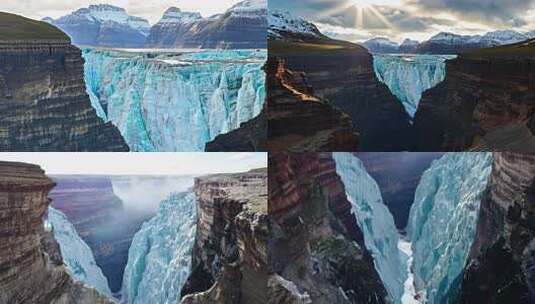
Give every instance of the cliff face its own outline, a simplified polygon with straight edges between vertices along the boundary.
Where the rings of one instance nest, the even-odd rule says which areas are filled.
[[[195,243],[192,256],[192,272],[182,291],[182,303],[266,303],[267,269],[267,241],[268,237],[267,200],[267,169],[258,169],[246,173],[230,174],[223,174],[196,178],[194,189],[197,200],[197,229]]]
[[[445,81],[424,93],[415,117],[414,127],[416,140],[415,149],[419,151],[450,151],[473,150],[511,151],[524,152],[535,151],[534,125],[535,103],[535,60],[533,56],[520,55],[503,47],[459,55],[457,59],[447,61]]]
[[[374,267],[372,258],[365,247],[362,234],[351,211],[351,205],[347,199],[344,186],[336,172],[336,165],[330,153],[308,153],[298,154],[276,153],[269,156],[269,186],[270,190],[269,211],[272,220],[271,225],[272,236],[269,245],[269,266],[270,276],[268,286],[270,303],[359,303],[363,299],[368,299],[368,303],[387,303],[387,293]]]
[[[460,303],[535,303],[535,155],[531,154],[501,153],[494,153],[494,162],[489,185],[481,204],[476,237],[466,266],[461,289]]]
[[[0,150],[7,151],[129,151],[128,147],[116,127],[101,120],[92,107],[85,87],[83,75],[83,61],[80,50],[64,40],[34,40],[30,41],[0,41]]]
[[[360,132],[360,150],[372,151],[397,151],[407,149],[410,141],[410,127],[409,118],[400,102],[392,95],[387,87],[376,78],[373,68],[373,58],[363,47],[354,44],[328,39],[319,39],[305,43],[289,40],[272,40],[268,41],[269,56],[271,60],[284,60],[284,68],[296,75],[304,75],[306,86],[312,89],[316,97],[327,100],[330,105],[347,114],[352,121],[354,128]],[[269,104],[276,103],[276,98],[281,98],[276,93],[278,83],[268,81],[268,92],[275,89],[275,94],[271,94]],[[306,111],[306,107],[302,106],[298,108],[291,108],[292,114],[298,117]],[[282,112],[282,107],[273,109]],[[347,123],[346,119],[342,121],[341,126]],[[299,124],[300,120],[290,123]]]
[[[47,197],[49,191],[54,187],[54,183],[50,180],[38,166],[28,164],[0,162],[0,245],[0,291],[0,303],[113,303],[93,290],[73,281],[62,264],[62,260],[58,245],[52,237],[44,228],[43,217],[47,211],[50,201]]]

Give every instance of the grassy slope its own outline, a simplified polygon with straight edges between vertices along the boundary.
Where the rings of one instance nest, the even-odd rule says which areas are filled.
[[[36,40],[34,39],[43,40],[65,40],[70,41],[70,39],[67,35],[57,28],[45,22],[34,20],[13,14],[2,12],[0,12],[0,40]]]
[[[504,56],[509,57],[511,56],[516,57],[521,57],[526,56],[531,57],[535,57],[535,39],[531,39],[520,43],[495,47],[490,48],[486,48],[468,51],[460,55],[464,57],[500,57]]]

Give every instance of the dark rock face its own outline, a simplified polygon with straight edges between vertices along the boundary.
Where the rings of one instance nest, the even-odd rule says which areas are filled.
[[[505,50],[503,54],[487,55],[465,54],[447,62],[447,72],[445,81],[424,93],[415,117],[414,127],[415,131],[415,151],[461,151],[465,150],[535,152],[534,128],[532,123],[535,112],[535,60],[533,56],[523,56],[509,55]]]
[[[129,149],[117,128],[110,123],[106,123],[97,116],[86,93],[83,75],[83,61],[80,50],[65,41],[34,41],[24,42],[9,41],[0,43],[0,151],[128,151]]]
[[[192,18],[192,13],[184,13],[174,7],[167,11],[161,21],[153,26],[147,39],[147,47],[182,48],[213,48],[236,49],[266,48],[267,30],[267,1],[264,6],[255,4],[254,2],[262,2],[257,0],[248,0],[238,3],[223,14],[206,18],[201,18],[200,15],[196,18]]]
[[[460,303],[487,303],[491,304],[512,303],[535,303],[535,155],[531,154],[501,153],[495,153],[495,159],[488,189],[482,201],[475,241],[472,247],[462,281],[462,287],[460,295]]]
[[[349,116],[334,108],[325,101],[314,96],[312,88],[307,85],[307,80],[305,75],[288,70],[284,61],[270,57],[267,64],[267,75],[268,99],[267,103],[268,123],[268,150],[273,151],[287,150],[292,151],[335,151],[354,150],[358,149],[359,135],[354,129]]]
[[[76,303],[86,303],[111,304],[112,302],[94,290],[72,280],[62,263],[62,259],[58,244],[44,228],[43,217],[47,212],[50,201],[47,197],[48,192],[54,187],[54,183],[44,173],[38,166],[28,164],[0,162],[0,218],[0,272],[0,303],[53,303],[57,304]]]
[[[398,151],[408,149],[411,139],[409,118],[401,104],[385,85],[376,78],[373,68],[373,58],[363,47],[350,43],[327,39],[307,40],[306,44],[290,40],[269,40],[269,59],[283,61],[286,69],[298,75],[303,74],[306,78],[306,86],[312,89],[315,97],[325,100],[333,107],[348,115],[352,122],[354,127],[360,134],[360,150],[367,151]],[[291,109],[296,112],[288,114],[299,116],[298,110],[307,111],[305,106],[298,109]],[[268,81],[268,92],[273,89]]]
[[[364,164],[368,173],[372,176],[379,186],[383,200],[392,214],[397,228],[401,230],[406,228],[410,210],[414,199],[415,192],[423,172],[429,168],[432,161],[441,157],[444,153],[440,153],[398,152],[400,153],[378,152],[369,153],[363,152],[355,154]]]
[[[121,199],[114,194],[110,178],[105,176],[54,176],[53,178],[57,185],[50,194],[53,207],[63,212],[75,227],[78,233],[91,249],[97,263],[108,280],[111,291],[116,292],[121,290],[123,274],[128,258],[128,251],[134,235],[140,228],[143,222],[152,216],[148,214],[125,213]]]
[[[275,153],[270,155],[269,164],[269,186],[270,190],[269,211],[271,218],[271,238],[268,249],[270,278],[268,283],[269,303],[361,303],[364,298],[368,303],[388,303],[386,291],[373,265],[373,260],[365,247],[362,234],[351,211],[351,205],[347,199],[344,186],[336,172],[336,165],[330,153],[305,153],[301,154]]]
[[[267,242],[269,234],[267,212],[267,169],[259,169],[244,173],[215,175],[197,178],[195,182],[194,190],[197,198],[197,232],[192,257],[192,272],[182,290],[182,303],[188,304],[199,303],[266,303],[267,299]]]

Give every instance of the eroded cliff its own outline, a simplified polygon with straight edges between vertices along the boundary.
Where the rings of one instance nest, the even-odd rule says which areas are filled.
[[[321,154],[313,153],[294,154],[276,153],[269,157],[269,186],[270,190],[269,211],[271,219],[271,237],[269,245],[269,268],[270,274],[268,286],[269,303],[359,303],[364,299],[369,303],[388,303],[388,298],[385,288],[374,267],[372,257],[365,247],[362,233],[351,210],[351,205],[347,198],[344,185],[336,172],[336,165],[330,153]]]
[[[43,219],[47,212],[50,201],[47,196],[55,184],[44,173],[39,166],[19,163],[0,162],[0,292],[0,303],[49,303],[60,304],[75,303],[108,304],[112,302],[93,289],[89,288],[78,282],[74,282],[64,266],[58,244],[53,238],[51,233],[45,230]]]
[[[0,29],[3,33],[14,28],[22,27],[22,32],[7,37],[3,34],[0,45],[0,150],[7,151],[125,151],[129,150],[118,129],[110,123],[106,123],[96,115],[86,92],[83,73],[83,61],[80,50],[71,44],[67,36],[47,40],[47,35],[41,34],[44,23],[9,14],[1,13]],[[55,32],[61,32],[47,24]]]
[[[191,274],[182,290],[182,303],[188,304],[197,303],[267,303],[267,243],[269,234],[267,212],[267,169],[258,169],[245,173],[212,175],[195,179],[194,189],[197,201],[197,229],[192,258],[192,270]]]
[[[481,204],[476,235],[461,283],[460,303],[487,303],[491,304],[510,303],[535,303],[535,154],[494,153],[494,163],[488,187]]]
[[[462,54],[456,59],[447,61],[445,81],[424,93],[415,117],[415,151],[461,151],[465,150],[530,152],[535,150],[534,124],[535,106],[535,39],[520,44],[474,51]]]

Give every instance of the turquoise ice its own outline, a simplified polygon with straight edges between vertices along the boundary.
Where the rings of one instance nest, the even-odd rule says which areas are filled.
[[[111,296],[111,292],[106,278],[97,264],[90,248],[81,238],[76,231],[74,226],[69,222],[67,217],[61,212],[51,207],[48,210],[48,217],[45,223],[45,227],[52,229],[54,237],[59,244],[64,263],[68,271],[75,281],[79,281],[90,287],[94,288],[104,295]]]
[[[401,299],[404,289],[404,283],[407,277],[405,256],[398,250],[399,235],[392,216],[387,207],[383,202],[379,187],[376,182],[367,172],[363,164],[357,157],[350,153],[332,153],[336,164],[336,171],[344,184],[348,199],[352,205],[352,210],[357,220],[359,226],[364,235],[365,245],[373,257],[375,267],[388,292],[394,303],[401,303]]]
[[[423,92],[437,85],[445,79],[446,71],[446,60],[455,58],[457,56],[447,55],[394,55],[376,54],[374,57],[374,67],[375,73],[379,80],[387,85],[395,96],[400,100],[408,114],[413,118],[420,102]]]
[[[195,194],[190,191],[173,194],[161,203],[156,215],[142,226],[141,230],[134,236],[129,252],[127,265],[124,273],[121,303],[144,304],[148,303],[157,304],[176,303],[180,298],[180,291],[190,273],[192,251],[196,229],[196,211]]]
[[[481,198],[487,185],[492,165],[492,155],[488,153],[449,153],[438,160],[434,161],[431,167],[424,173],[416,190],[414,203],[411,208],[407,230],[411,240],[414,259],[413,262],[414,278],[417,291],[423,291],[427,296],[428,303],[444,303],[449,292],[454,285],[454,281],[463,271],[470,248],[474,240]]]
[[[133,151],[203,151],[206,143],[212,140],[218,135],[226,133],[239,127],[241,123],[248,121],[258,115],[262,109],[265,99],[265,74],[261,69],[268,53],[264,50],[231,50],[181,51],[135,50],[129,51],[86,48],[82,51],[85,62],[85,77],[88,95],[99,116],[117,126],[128,144]]]

